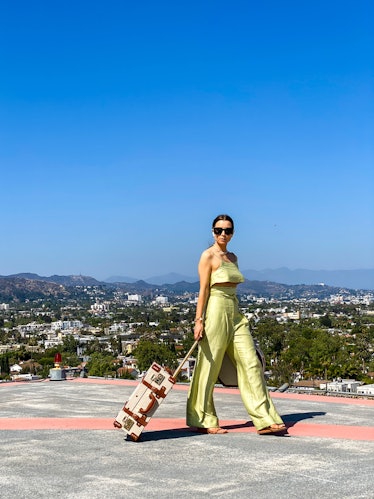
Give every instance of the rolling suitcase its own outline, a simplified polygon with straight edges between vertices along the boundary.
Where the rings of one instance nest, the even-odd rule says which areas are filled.
[[[173,374],[167,369],[154,362],[128,400],[118,414],[113,423],[114,427],[124,430],[130,437],[133,441],[137,441],[146,426],[175,383],[178,375],[181,371],[184,364],[197,346],[198,342],[195,342],[185,357],[181,362]]]

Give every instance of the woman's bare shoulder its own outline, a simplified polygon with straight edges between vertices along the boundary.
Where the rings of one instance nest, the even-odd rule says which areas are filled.
[[[211,268],[212,266],[213,259],[214,255],[211,249],[209,248],[202,252],[199,263],[200,268],[202,267]]]
[[[208,261],[209,261],[213,258],[214,254],[213,250],[210,248],[208,248],[202,252],[201,256],[201,260]]]

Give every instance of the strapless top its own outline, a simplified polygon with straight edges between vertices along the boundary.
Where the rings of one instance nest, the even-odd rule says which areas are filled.
[[[237,264],[238,263],[228,262],[222,260],[220,266],[216,270],[211,273],[210,284],[211,287],[216,284],[227,283],[232,283],[236,284],[244,282],[245,278],[239,270]]]

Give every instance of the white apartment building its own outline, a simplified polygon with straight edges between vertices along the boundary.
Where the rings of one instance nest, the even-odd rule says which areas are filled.
[[[68,320],[64,321],[60,320],[59,321],[55,321],[51,323],[51,329],[55,331],[59,329],[59,330],[63,331],[75,329],[79,329],[83,328],[83,324],[81,321],[77,320]]]
[[[138,294],[128,294],[127,297],[127,301],[128,303],[132,303],[137,304],[142,302],[142,296]]]
[[[357,394],[364,395],[374,395],[374,384],[371,384],[367,385],[363,385],[358,388],[357,389]]]
[[[128,323],[122,322],[118,323],[114,323],[104,330],[108,334],[116,334],[124,332],[128,330],[130,328],[129,327]]]
[[[157,296],[155,299],[155,304],[160,305],[167,305],[168,303],[168,297],[162,296]]]
[[[41,324],[34,322],[33,322],[23,325],[17,326],[17,329],[23,338],[27,335],[30,334],[35,334],[39,332],[43,332],[43,331],[47,330],[47,326],[45,324]]]
[[[101,313],[109,311],[109,305],[106,303],[96,303],[92,305],[91,306],[90,308],[93,313]]]
[[[62,339],[55,337],[56,338],[46,339],[44,342],[44,348],[46,349],[56,347],[63,344],[63,343]]]
[[[327,384],[327,391],[336,392],[358,393],[358,389],[361,385],[361,382],[359,381],[354,380],[350,379],[343,379],[339,381],[335,381],[328,383]],[[321,384],[320,387],[321,389],[325,388],[325,384]]]

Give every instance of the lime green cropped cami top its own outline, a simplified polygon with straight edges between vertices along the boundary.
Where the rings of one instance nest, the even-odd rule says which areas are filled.
[[[210,287],[214,286],[215,284],[226,283],[230,282],[236,284],[244,282],[245,278],[239,270],[237,264],[238,263],[228,262],[222,260],[220,266],[216,270],[211,273],[210,283]]]

